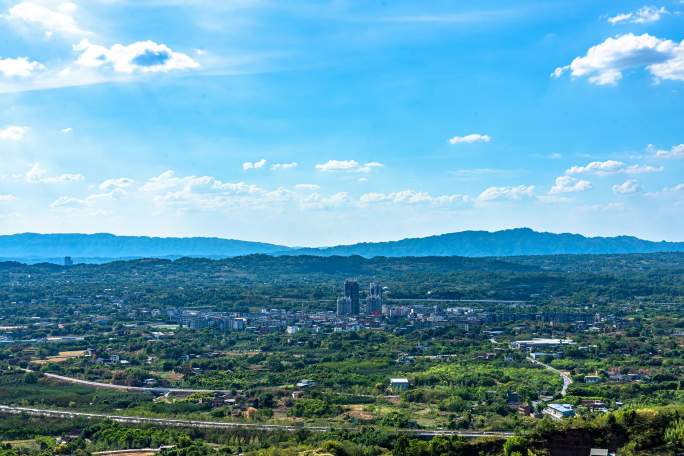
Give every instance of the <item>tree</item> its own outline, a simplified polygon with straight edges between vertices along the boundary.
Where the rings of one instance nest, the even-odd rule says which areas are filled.
[[[665,432],[664,439],[667,444],[670,448],[679,450],[684,449],[684,419],[678,419],[667,428]]]
[[[518,436],[512,436],[507,439],[504,443],[503,448],[505,456],[521,456],[527,452],[526,443],[522,437]]]

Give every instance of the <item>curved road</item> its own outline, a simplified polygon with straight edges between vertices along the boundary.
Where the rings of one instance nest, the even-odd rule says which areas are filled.
[[[83,418],[88,419],[105,419],[128,424],[152,424],[162,426],[210,429],[250,429],[266,431],[275,431],[296,432],[302,430],[307,430],[313,432],[327,432],[334,429],[326,426],[306,426],[267,424],[223,422],[196,420],[188,420],[102,414],[23,407],[0,405],[0,413],[18,415],[25,415],[54,418],[71,419]],[[489,437],[506,438],[512,436],[513,432],[501,431],[469,431],[401,429],[396,432],[429,437],[438,436]]]
[[[568,388],[573,382],[569,375],[547,364],[541,362],[530,357],[526,358],[534,364],[539,365],[557,374],[561,377],[563,381],[563,385],[560,394],[562,396],[566,396]]]
[[[172,393],[190,394],[195,393],[230,393],[230,390],[200,389],[169,388],[167,387],[140,387],[121,385],[91,381],[49,373],[45,373],[28,369],[21,369],[27,372],[32,372],[60,382],[76,384],[98,388],[113,389],[128,392],[149,392],[161,394]]]

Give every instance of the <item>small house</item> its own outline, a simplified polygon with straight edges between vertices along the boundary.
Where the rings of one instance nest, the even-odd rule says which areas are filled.
[[[391,378],[390,381],[390,387],[394,390],[408,390],[410,385],[408,379],[404,378]]]

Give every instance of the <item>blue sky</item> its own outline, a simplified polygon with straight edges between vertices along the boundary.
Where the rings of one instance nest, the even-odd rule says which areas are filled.
[[[471,229],[491,230],[523,226],[541,230],[599,235],[629,234],[646,238],[684,241],[684,2],[526,1],[403,1],[147,0],[90,0],[86,2],[0,0],[0,232],[105,232],[170,236],[208,235],[299,245],[318,245],[395,239]]]

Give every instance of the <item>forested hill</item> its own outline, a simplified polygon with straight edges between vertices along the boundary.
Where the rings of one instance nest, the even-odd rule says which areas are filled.
[[[421,238],[406,239],[397,241],[344,245],[322,248],[292,248],[280,245],[228,239],[196,237],[190,238],[169,238],[134,236],[118,236],[110,234],[34,234],[30,233],[0,236],[0,259],[28,262],[62,262],[64,256],[72,256],[76,262],[101,263],[119,259],[155,258],[203,257],[216,259],[254,254],[327,256],[398,257],[456,256],[469,257],[501,257],[535,255],[581,254],[615,254],[669,252],[684,252],[684,242],[653,242],[627,236],[611,237],[587,237],[576,234],[560,234],[536,232],[526,228],[521,228],[494,232],[478,231],[465,231]]]
[[[17,290],[30,290],[34,298],[41,289],[47,294],[54,294],[56,288],[69,288],[75,283],[87,284],[99,293],[105,288],[122,287],[133,295],[148,299],[150,294],[165,302],[191,302],[195,305],[213,305],[217,300],[240,301],[247,306],[267,305],[268,296],[303,299],[335,298],[337,291],[345,279],[354,278],[365,288],[370,281],[378,281],[392,289],[392,297],[417,298],[532,300],[571,297],[578,303],[609,295],[613,299],[632,299],[636,296],[654,296],[668,303],[675,296],[684,296],[684,253],[657,253],[620,255],[572,255],[484,258],[442,257],[363,258],[359,256],[344,257],[252,255],[215,260],[201,258],[163,259],[144,259],[97,264],[79,264],[69,267],[47,263],[29,265],[16,262],[0,262],[0,302],[9,302],[9,295]]]
[[[389,257],[416,256],[455,256],[478,257],[569,254],[620,254],[633,253],[684,252],[684,242],[652,242],[629,236],[607,237],[586,237],[578,234],[537,232],[527,228],[520,228],[493,232],[481,231],[465,231],[421,238],[414,238],[388,242],[366,243],[315,249],[297,249],[286,253],[290,255],[297,254],[320,255],[358,255],[366,257],[384,256]]]
[[[684,275],[684,252],[669,253],[592,255],[563,255],[507,257],[377,257],[369,259],[358,256],[317,256],[301,255],[295,256],[251,255],[219,259],[193,258],[181,258],[174,260],[152,258],[110,262],[105,264],[79,264],[69,267],[48,263],[28,264],[11,261],[0,261],[0,277],[10,281],[24,274],[35,276],[46,274],[54,274],[61,277],[66,273],[76,276],[85,275],[133,277],[140,278],[148,276],[174,281],[181,277],[240,281],[263,280],[267,281],[295,279],[299,281],[316,281],[320,276],[340,280],[351,277],[374,277],[383,278],[413,275],[435,275],[476,273],[480,274],[555,273],[606,274],[620,275],[625,274],[669,274]]]

